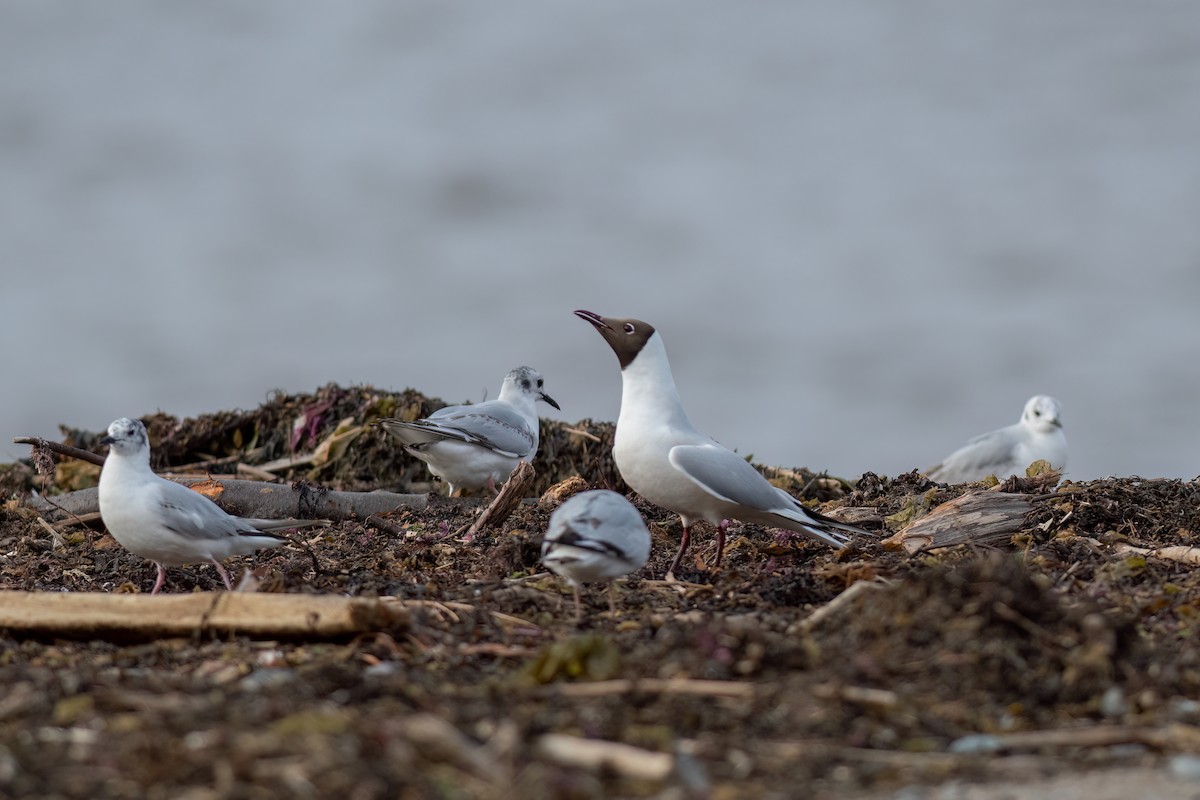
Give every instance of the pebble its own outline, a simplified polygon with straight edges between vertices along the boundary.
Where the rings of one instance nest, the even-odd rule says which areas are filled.
[[[1124,691],[1121,687],[1114,685],[1108,688],[1101,697],[1099,708],[1102,715],[1111,719],[1119,719],[1129,713],[1130,708]]]
[[[239,681],[238,686],[242,691],[255,692],[287,685],[295,681],[296,675],[295,670],[284,668],[261,668],[252,672]]]
[[[979,755],[995,753],[1002,749],[1003,744],[999,737],[988,734],[973,734],[959,738],[950,744],[949,751],[956,754],[965,755]]]
[[[1168,770],[1172,777],[1182,780],[1200,781],[1200,756],[1192,755],[1176,755],[1168,761]]]

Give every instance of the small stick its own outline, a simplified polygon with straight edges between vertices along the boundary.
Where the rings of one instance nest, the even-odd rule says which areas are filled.
[[[65,542],[58,531],[39,515],[36,522],[50,534],[52,546],[53,550],[59,550],[65,547]]]
[[[533,482],[535,475],[533,468],[528,462],[521,460],[496,497],[465,533],[469,539],[485,527],[502,525],[525,496]]]
[[[58,532],[77,525],[86,525],[101,520],[101,515],[98,511],[92,513],[77,515],[72,515],[71,518],[55,524],[54,527]]]
[[[279,482],[281,479],[273,473],[255,466],[241,462],[238,462],[236,469],[236,474],[240,476],[245,476],[266,482]]]
[[[619,742],[583,738],[566,734],[548,733],[540,736],[533,742],[533,752],[542,759],[559,765],[598,771],[608,769],[623,777],[653,781],[664,781],[670,776],[675,761],[670,754],[648,750]]]
[[[566,433],[577,435],[590,440],[596,443],[600,443],[602,442],[601,438],[581,428],[576,428],[564,427],[563,431]]]
[[[810,632],[814,629],[825,619],[831,616],[863,594],[887,587],[884,583],[876,581],[858,581],[849,587],[824,605],[816,609],[806,618],[800,621],[799,626],[801,630],[806,633]]]

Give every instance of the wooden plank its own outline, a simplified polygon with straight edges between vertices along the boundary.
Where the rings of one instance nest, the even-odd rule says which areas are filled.
[[[254,638],[335,639],[373,631],[406,629],[410,613],[400,603],[382,598],[359,598],[322,595],[222,592],[161,595],[0,591],[0,629],[15,635],[48,635],[65,637],[145,641],[164,637],[200,635],[242,635]]]

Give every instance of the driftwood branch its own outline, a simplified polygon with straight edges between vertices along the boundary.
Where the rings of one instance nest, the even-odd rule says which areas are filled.
[[[137,641],[196,634],[241,635],[262,638],[294,638],[317,639],[341,638],[371,631],[405,629],[409,623],[409,612],[402,605],[385,602],[379,598],[352,598],[328,595],[262,594],[233,592],[151,595],[78,592],[64,593],[0,591],[0,628],[12,633]]]
[[[102,467],[105,461],[105,456],[85,450],[38,437],[14,437],[13,442],[17,444],[25,444],[30,445],[37,449],[47,450],[57,454],[85,461]]]
[[[360,518],[390,512],[402,506],[419,511],[428,505],[428,495],[384,492],[345,492],[314,489],[302,484],[290,485],[252,481],[187,478],[179,478],[178,483],[199,489],[226,511],[237,516],[263,518],[281,518],[292,517],[340,520],[355,516]],[[92,488],[56,496],[51,499],[36,497],[28,502],[36,510],[47,513],[60,509],[66,513],[80,516],[98,511],[98,489]]]

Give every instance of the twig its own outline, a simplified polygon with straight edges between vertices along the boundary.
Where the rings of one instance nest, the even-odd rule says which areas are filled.
[[[101,515],[99,512],[77,515],[71,515],[70,519],[54,524],[55,530],[62,531],[76,525],[87,525],[93,522],[101,521]]]
[[[1027,731],[1004,734],[986,734],[981,736],[991,744],[985,751],[991,753],[1019,750],[1042,750],[1048,748],[1107,747],[1124,744],[1141,744],[1163,750],[1195,751],[1200,744],[1200,728],[1182,723],[1174,723],[1165,726],[1152,728],[1127,725],[1097,725],[1072,729]]]
[[[664,781],[670,776],[674,766],[674,759],[670,754],[647,750],[618,742],[588,739],[563,734],[547,733],[537,738],[533,744],[533,750],[540,758],[559,765],[594,770],[609,769],[622,776],[639,780]]]
[[[85,461],[103,467],[105,456],[71,446],[52,441],[39,437],[14,437],[12,441],[18,444],[25,444],[44,449],[65,456]]]
[[[255,466],[238,461],[236,468],[237,475],[267,482],[278,482],[281,480],[278,476],[271,472]]]
[[[784,763],[803,758],[811,758],[818,752],[821,758],[887,765],[897,767],[911,767],[918,766],[944,768],[966,762],[966,757],[955,753],[883,750],[835,745],[823,740],[803,741],[767,741],[755,743],[757,752],[775,761]]]
[[[602,439],[586,430],[579,428],[564,427],[563,432],[570,434],[577,435],[590,440],[596,443],[601,443]]]
[[[490,643],[486,642],[475,644],[461,644],[458,649],[459,654],[464,656],[479,655],[493,656],[499,658],[524,658],[533,654],[535,649],[527,646],[509,645],[501,643]]]
[[[401,536],[406,532],[404,527],[390,522],[377,515],[373,514],[367,516],[364,520],[365,524],[372,526],[385,531],[395,536]]]
[[[743,699],[752,697],[755,692],[755,685],[745,682],[697,679],[669,679],[643,678],[639,679],[621,679],[557,685],[544,690],[570,698],[587,698],[629,694],[639,692],[668,695],[687,695]]]
[[[1122,543],[1117,545],[1115,549],[1117,553],[1133,553],[1143,555],[1147,555],[1190,565],[1200,564],[1200,548],[1182,545],[1170,546],[1159,548],[1144,548]]]
[[[887,588],[885,583],[874,581],[858,581],[824,605],[818,608],[798,624],[803,632],[809,632],[827,618],[833,615],[852,602],[860,595],[880,589]]]
[[[315,452],[298,456],[288,456],[269,462],[263,464],[257,465],[257,469],[270,473],[281,472],[299,466],[306,466],[312,463],[315,457]]]
[[[51,545],[54,550],[62,550],[65,546],[65,542],[58,531],[43,518],[39,516],[35,519],[39,525],[51,535]]]

